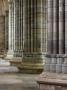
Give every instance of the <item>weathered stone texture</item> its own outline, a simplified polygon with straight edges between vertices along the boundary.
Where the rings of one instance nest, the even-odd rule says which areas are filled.
[[[40,90],[67,90],[67,75],[65,74],[60,74],[54,73],[50,73],[44,72],[46,73],[43,73],[39,76],[37,81],[39,84]]]
[[[4,16],[0,16],[0,50],[4,50],[5,48],[5,17]]]
[[[40,86],[40,90],[67,90],[67,87],[59,86],[47,85],[41,84]]]

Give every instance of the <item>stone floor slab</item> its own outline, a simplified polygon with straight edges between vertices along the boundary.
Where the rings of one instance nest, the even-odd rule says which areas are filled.
[[[17,73],[19,74],[12,73],[14,74],[10,74],[8,73],[9,74],[5,73],[7,74],[0,74],[0,90],[39,90],[38,84],[36,83],[36,79],[37,75],[25,74],[21,74]]]

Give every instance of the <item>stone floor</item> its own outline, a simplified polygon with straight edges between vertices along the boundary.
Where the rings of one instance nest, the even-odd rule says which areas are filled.
[[[25,74],[15,73],[11,74],[13,73],[9,74],[8,73],[4,74],[6,73],[1,73],[0,76],[0,90],[16,90],[14,89],[19,90],[39,90],[39,87],[36,81],[36,77],[39,75]]]
[[[23,74],[19,73],[17,67],[13,66],[10,66],[10,63],[8,61],[1,59],[0,60],[0,90],[39,90],[39,87],[36,81],[36,79],[38,76],[39,75],[31,74]]]
[[[20,78],[23,82],[23,90],[39,90],[38,85],[36,82],[36,79],[37,75],[32,75],[28,74],[24,75],[25,74],[21,75],[23,74],[17,76],[20,76]]]

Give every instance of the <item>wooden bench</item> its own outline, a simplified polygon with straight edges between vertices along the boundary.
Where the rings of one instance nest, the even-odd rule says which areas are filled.
[[[54,73],[50,73],[44,72],[46,73],[42,73],[37,79],[37,82],[39,85],[40,90],[67,90],[67,75],[65,74],[60,74]]]

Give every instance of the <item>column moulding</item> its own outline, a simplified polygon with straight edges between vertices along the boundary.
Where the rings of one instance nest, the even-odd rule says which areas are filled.
[[[26,0],[28,1],[24,0],[23,1],[24,4],[23,9],[23,18],[24,24],[23,22],[24,27],[23,25],[24,31],[23,30],[24,34],[24,37],[23,35],[24,39],[24,46],[23,51],[24,49],[23,55],[23,59],[22,66],[20,68],[25,70],[24,72],[27,70],[28,73],[30,70],[30,73],[42,72],[43,68],[44,68],[43,57],[41,56],[43,56],[42,52],[43,54],[42,49],[42,43],[44,43],[40,40],[42,40],[42,35],[43,31],[42,33],[43,29],[45,30],[46,33],[46,30],[45,29],[46,27],[44,29],[43,27],[42,25],[46,23],[42,23],[46,21],[47,20],[43,21],[45,17],[46,13],[45,12],[45,8],[46,8],[44,4],[45,2],[45,0],[41,0],[39,3],[39,0]]]
[[[19,34],[18,31],[18,27],[17,29],[18,25],[20,26],[20,23],[19,24],[18,22],[19,19],[19,23],[20,21],[21,22],[19,17],[22,16],[19,14],[21,14],[18,9],[18,8],[22,8],[24,7],[20,6],[20,2],[23,0],[20,1],[21,0],[9,0],[9,39],[8,37],[9,42],[8,47],[9,45],[8,50],[8,52],[6,58],[7,59],[12,63],[16,62],[16,64],[19,64],[17,62],[22,62],[23,50],[24,49],[20,47],[23,46],[23,42],[22,44],[21,42],[21,38],[20,37],[21,37],[20,33],[22,29],[23,31],[23,28],[20,28],[19,30]],[[22,45],[19,44],[21,43]],[[18,39],[19,36],[19,40]],[[18,3],[19,2],[19,5]],[[12,8],[12,6],[13,6],[13,7]],[[17,16],[17,14],[18,14],[18,15]],[[22,41],[23,41],[23,40],[22,39]]]

